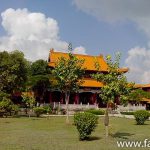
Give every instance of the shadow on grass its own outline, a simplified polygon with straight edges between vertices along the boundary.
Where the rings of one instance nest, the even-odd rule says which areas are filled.
[[[94,136],[93,137],[89,137],[83,140],[79,140],[82,141],[91,141],[100,140],[102,138]]]
[[[136,123],[133,125],[140,126],[146,126],[150,124],[146,123],[145,123],[141,125]]]
[[[3,123],[9,124],[11,122],[7,121]]]
[[[115,134],[111,134],[112,137],[115,138],[128,139],[128,137],[133,135],[135,134],[123,132],[116,132]]]
[[[42,117],[37,117],[35,118],[30,118],[33,120],[41,120]]]
[[[100,137],[92,136],[93,137],[89,137],[87,140],[87,141],[91,141],[100,140],[101,138]]]
[[[79,140],[83,142],[86,141],[91,141],[100,140],[101,138],[100,137],[92,136],[93,137],[89,137],[83,140]]]

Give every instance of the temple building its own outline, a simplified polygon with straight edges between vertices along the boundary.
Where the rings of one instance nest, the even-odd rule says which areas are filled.
[[[144,98],[143,98],[141,103],[146,105],[146,109],[150,110],[150,99]],[[145,85],[141,85],[140,88],[147,92],[150,92],[150,84],[143,84]]]
[[[86,68],[85,73],[84,80],[83,78],[83,83],[80,87],[79,91],[76,93],[72,93],[70,97],[70,104],[88,104],[92,105],[96,104],[100,107],[105,107],[105,105],[102,101],[100,97],[99,98],[100,88],[104,85],[100,82],[97,82],[97,81],[91,78],[90,74],[97,72],[97,70],[95,67],[95,61],[97,61],[100,65],[101,66],[100,71],[101,72],[105,74],[109,73],[108,72],[108,66],[102,55],[96,56],[85,55],[77,54],[73,54],[79,59],[85,60],[84,61],[83,68]],[[60,57],[65,57],[67,60],[68,56],[68,53],[57,52],[52,49],[51,48],[49,55],[49,61],[48,65],[50,68],[54,68],[56,63]],[[53,91],[49,92],[49,101],[50,103],[55,102],[60,102],[61,104],[65,104],[64,94],[59,91]],[[119,72],[120,71],[125,73],[129,70],[126,68],[120,68]]]

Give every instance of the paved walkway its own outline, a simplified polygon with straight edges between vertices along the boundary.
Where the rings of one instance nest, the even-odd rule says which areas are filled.
[[[119,117],[123,118],[134,119],[134,116],[133,115],[129,115],[115,114],[109,114],[110,117]],[[41,115],[44,117],[66,117],[66,115]],[[104,115],[103,115],[99,115],[97,116],[104,117]],[[75,116],[73,115],[68,115],[71,116]],[[149,119],[150,121],[150,116]]]

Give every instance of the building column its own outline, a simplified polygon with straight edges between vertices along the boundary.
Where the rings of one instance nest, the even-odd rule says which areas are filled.
[[[74,102],[75,104],[79,104],[79,93],[76,93],[74,98]]]
[[[93,104],[97,103],[97,93],[92,93],[91,98],[91,103]]]
[[[52,103],[52,92],[50,92],[49,95],[49,103]]]
[[[64,100],[63,99],[64,93],[61,93],[60,99],[60,103],[63,104]]]
[[[97,93],[94,93],[94,103],[98,104],[97,103]]]
[[[117,96],[115,98],[115,103],[118,105],[120,105],[120,98],[121,97]]]

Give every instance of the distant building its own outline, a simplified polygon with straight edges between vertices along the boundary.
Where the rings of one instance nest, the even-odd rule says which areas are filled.
[[[102,55],[96,56],[85,55],[77,54],[73,54],[79,59],[84,59],[84,62],[83,67],[86,68],[85,73],[84,80],[83,78],[83,83],[80,87],[79,91],[76,93],[72,93],[70,97],[70,104],[92,104],[90,105],[98,104],[99,107],[105,107],[105,105],[102,101],[100,97],[99,98],[100,89],[103,85],[103,83],[97,81],[91,78],[90,74],[98,72],[97,71],[97,69],[95,67],[95,62],[97,61],[100,65],[101,66],[100,71],[101,72],[105,74],[109,73],[108,72],[108,66]],[[49,61],[48,66],[51,68],[55,68],[55,64],[57,60],[61,57],[66,57],[64,58],[68,59],[68,53],[57,52],[52,49],[50,51],[49,57]],[[59,91],[52,91],[50,92],[49,93],[49,101],[50,103],[55,102],[59,102],[63,104],[65,103],[64,96],[64,94]],[[125,73],[129,70],[126,68],[121,68],[118,70]],[[120,103],[119,102],[116,97],[116,103]]]
[[[145,104],[146,104],[146,107],[149,111],[150,109],[150,99],[143,98],[142,103]],[[144,91],[149,92],[150,92],[150,84],[143,84],[145,85],[141,85],[141,87]]]

